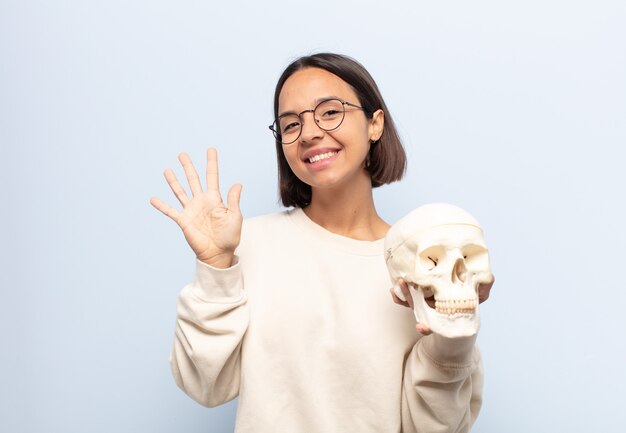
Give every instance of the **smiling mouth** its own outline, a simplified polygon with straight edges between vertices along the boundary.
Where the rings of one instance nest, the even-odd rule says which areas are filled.
[[[307,159],[304,161],[310,164],[327,159],[337,154],[340,151],[329,151],[331,152],[327,152],[320,154],[315,155]]]

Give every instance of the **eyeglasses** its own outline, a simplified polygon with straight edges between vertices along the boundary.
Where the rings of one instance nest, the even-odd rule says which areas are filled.
[[[295,142],[301,135],[304,122],[302,116],[304,113],[311,112],[316,123],[319,128],[325,131],[331,131],[337,129],[342,123],[345,116],[346,106],[356,108],[368,113],[364,108],[348,102],[337,99],[328,99],[321,102],[313,109],[305,110],[298,114],[294,113],[287,113],[278,117],[269,127],[273,132],[275,138],[285,145]]]

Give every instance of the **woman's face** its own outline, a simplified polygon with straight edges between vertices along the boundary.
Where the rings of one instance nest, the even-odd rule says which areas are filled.
[[[283,146],[285,157],[291,169],[299,179],[314,188],[338,188],[358,178],[369,180],[370,176],[363,166],[369,151],[371,140],[377,140],[382,133],[383,121],[383,114],[380,109],[374,115],[372,119],[368,119],[362,110],[347,105],[344,120],[338,128],[331,131],[325,131],[318,127],[313,118],[313,113],[309,112],[302,114],[303,123],[300,137],[294,142]],[[296,72],[287,79],[279,95],[279,116],[287,112],[298,113],[315,108],[320,101],[331,98],[336,98],[360,106],[357,95],[347,83],[337,76],[323,69],[317,68],[306,68]]]

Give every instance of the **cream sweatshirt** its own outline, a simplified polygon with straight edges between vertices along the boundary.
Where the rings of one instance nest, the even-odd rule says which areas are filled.
[[[412,310],[393,303],[389,291],[391,285],[383,256],[383,240],[359,241],[331,233],[309,219],[300,208],[245,220],[234,266],[227,269],[215,269],[197,260],[195,281],[182,289],[178,302],[175,338],[170,361],[173,374],[179,387],[200,404],[213,407],[239,396],[235,433],[429,432],[468,432],[477,415],[481,404],[482,372],[480,357],[473,338],[448,339],[435,335],[421,337],[416,328]]]

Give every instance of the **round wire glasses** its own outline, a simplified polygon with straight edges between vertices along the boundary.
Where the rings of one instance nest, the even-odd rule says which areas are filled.
[[[325,131],[331,131],[337,129],[343,121],[345,116],[346,106],[356,108],[367,112],[364,108],[359,106],[339,99],[334,98],[321,101],[314,109],[304,110],[298,114],[294,113],[285,113],[278,117],[269,127],[272,131],[276,139],[285,145],[295,142],[300,136],[302,132],[303,118],[303,114],[309,112],[313,113],[313,117],[318,127]]]

